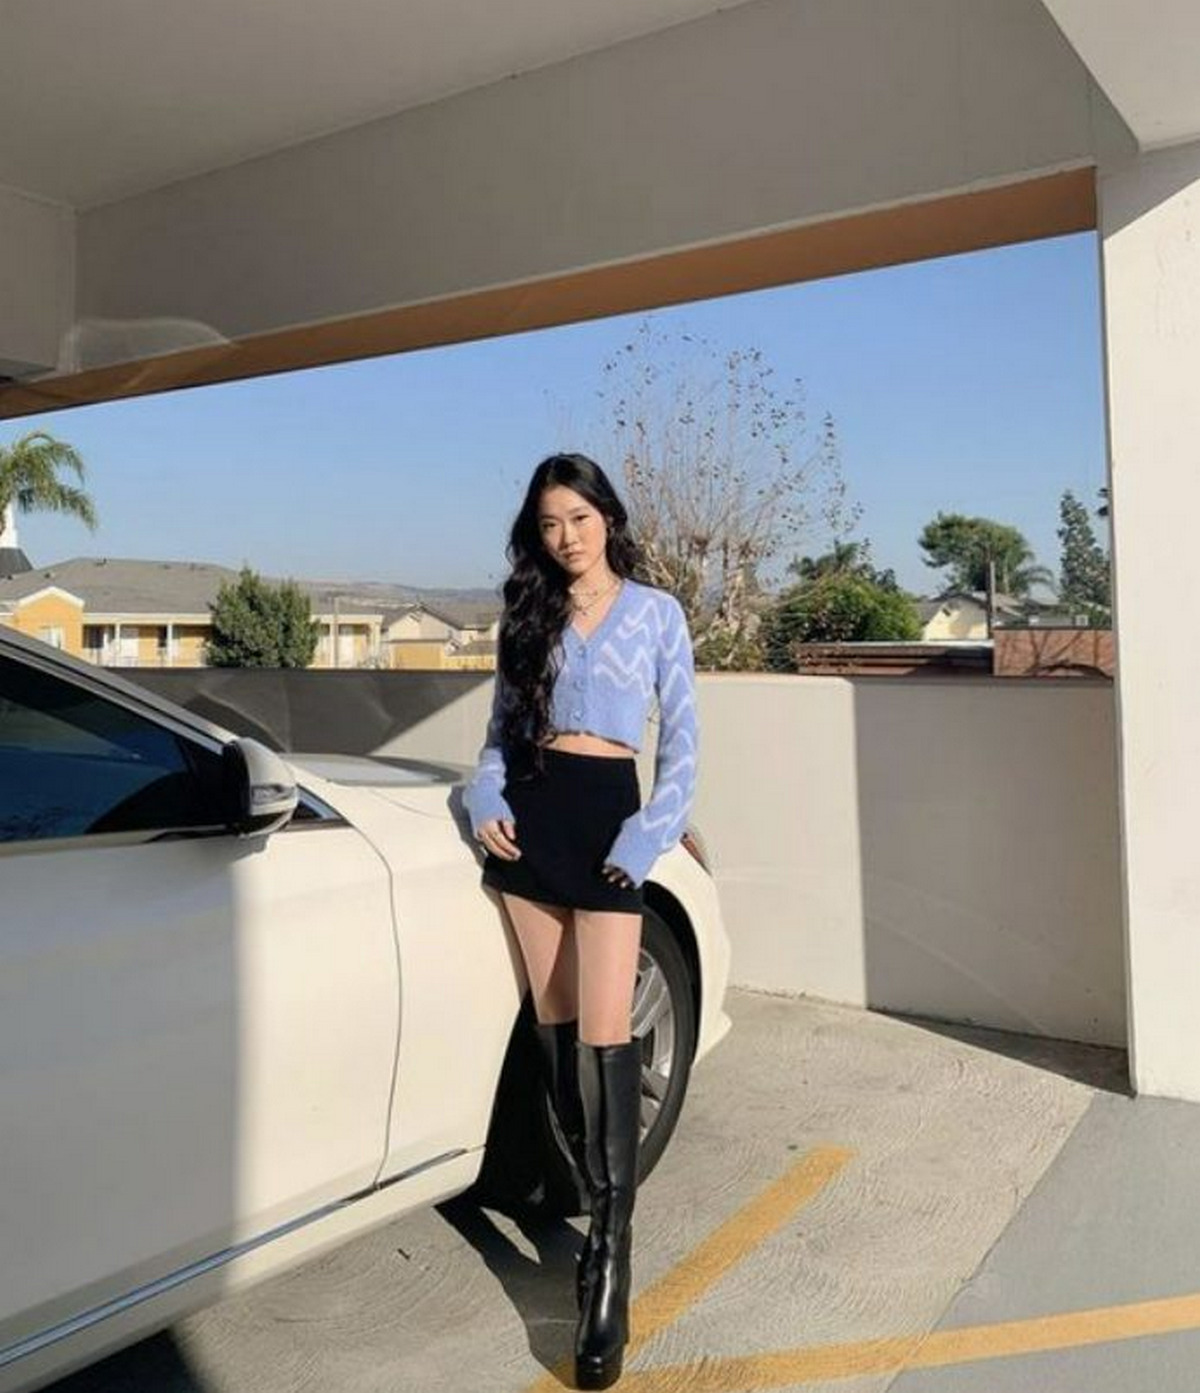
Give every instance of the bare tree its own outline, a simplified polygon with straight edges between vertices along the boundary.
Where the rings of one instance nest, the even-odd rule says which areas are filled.
[[[684,331],[671,335],[644,320],[632,338],[605,363],[601,395],[615,440],[613,458],[621,462],[631,523],[645,551],[648,580],[671,591],[686,609],[700,664],[725,668],[757,665],[757,600],[780,555],[793,556],[800,539],[819,522],[823,534],[844,538],[857,520],[858,508],[849,504],[832,419],[826,414],[816,432],[810,428],[799,380],[780,388],[760,348],[725,350]]]

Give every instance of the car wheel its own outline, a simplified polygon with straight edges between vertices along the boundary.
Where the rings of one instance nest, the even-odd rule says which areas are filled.
[[[502,1073],[477,1194],[483,1202],[505,1209],[537,1210],[548,1215],[579,1214],[586,1207],[541,1081],[531,1006],[527,998],[514,1033]],[[689,969],[675,936],[657,912],[647,906],[644,912],[641,950],[633,1010],[633,1031],[642,1048],[642,1131],[638,1176],[644,1180],[657,1164],[675,1128],[687,1089],[696,1036],[695,1002]]]
[[[642,1043],[642,1130],[638,1176],[644,1180],[657,1164],[676,1126],[687,1089],[696,1041],[695,999],[689,969],[676,939],[658,914],[648,909],[644,918],[642,944],[633,1010],[633,1033]]]

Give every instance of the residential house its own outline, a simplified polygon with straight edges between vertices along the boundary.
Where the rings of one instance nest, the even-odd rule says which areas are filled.
[[[442,604],[435,608],[423,602],[417,602],[392,612],[384,619],[383,646],[387,656],[385,666],[397,669],[495,669],[499,621],[499,612]]]
[[[922,626],[922,639],[926,642],[945,642],[957,640],[982,641],[990,637],[987,610],[987,597],[984,593],[955,591],[932,599],[918,601],[917,606]],[[1016,597],[1001,593],[994,596],[994,629],[1029,628],[1045,629],[1060,628],[1072,629],[1089,627],[1088,615],[1076,613],[1055,601],[1046,602]]]
[[[928,642],[945,642],[955,640],[981,641],[990,637],[986,595],[976,592],[952,591],[935,598],[918,601],[917,608],[922,627],[922,640]],[[996,624],[1027,623],[1024,603],[1009,595],[998,594],[992,599]]]
[[[211,606],[223,582],[236,582],[238,573],[230,568],[200,562],[132,560],[112,558],[74,558],[46,568],[33,568],[10,574],[0,573],[0,622],[103,666],[195,667],[205,665],[204,649],[211,631]],[[314,667],[362,667],[379,661],[382,614],[355,610],[339,613],[336,597],[328,610],[313,605],[320,632]]]

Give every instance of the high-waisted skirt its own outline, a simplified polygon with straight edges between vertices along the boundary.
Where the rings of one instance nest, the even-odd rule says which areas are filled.
[[[624,820],[639,810],[640,798],[635,759],[543,749],[544,769],[527,777],[510,777],[502,793],[514,816],[520,859],[510,861],[486,854],[482,882],[496,890],[538,902],[573,908],[640,913],[643,905],[642,889],[617,886],[601,875],[607,854]]]

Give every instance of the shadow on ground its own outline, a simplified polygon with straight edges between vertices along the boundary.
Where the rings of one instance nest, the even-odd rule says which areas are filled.
[[[487,1211],[466,1197],[458,1197],[438,1206],[438,1212],[474,1249],[497,1280],[525,1327],[530,1353],[545,1369],[552,1369],[572,1354],[577,1314],[574,1292],[576,1260],[583,1243],[580,1233],[564,1220],[512,1215],[512,1222],[534,1250],[536,1258],[528,1256],[495,1224]]]
[[[1121,1049],[973,1026],[892,1012],[879,1012],[904,1023],[1052,1073],[1107,1093],[1133,1096],[1129,1075],[1127,1051]]]
[[[97,1388],[103,1388],[105,1393],[212,1393],[212,1387],[191,1366],[172,1331],[166,1330],[126,1348],[49,1386],[45,1393],[96,1393]]]

